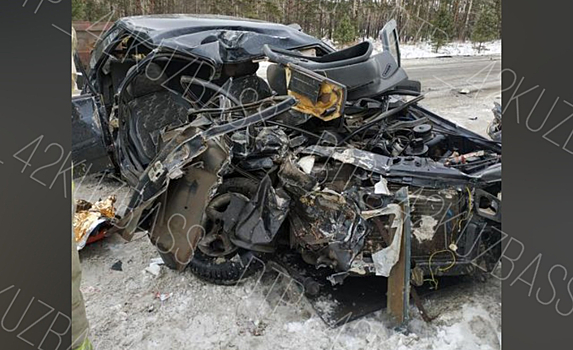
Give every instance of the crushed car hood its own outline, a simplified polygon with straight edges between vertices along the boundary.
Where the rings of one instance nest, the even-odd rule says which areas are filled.
[[[154,16],[138,16],[119,19],[116,25],[132,33],[152,47],[158,47],[187,52],[193,55],[207,59],[215,64],[243,62],[255,58],[264,56],[263,49],[264,44],[287,50],[316,45],[328,52],[334,51],[319,40],[296,29],[285,25],[225,16],[173,15],[156,15]]]

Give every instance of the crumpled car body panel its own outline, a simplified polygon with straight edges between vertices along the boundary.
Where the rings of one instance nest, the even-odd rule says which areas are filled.
[[[130,35],[138,39],[139,45],[155,48],[160,47],[169,51],[182,52],[205,59],[218,66],[229,63],[238,63],[264,57],[262,49],[264,44],[268,44],[289,50],[305,47],[318,46],[328,53],[335,50],[323,42],[292,27],[286,25],[226,16],[192,15],[154,15],[130,17],[119,19],[104,36],[101,42],[105,47],[98,48],[96,43],[95,55],[92,55],[92,69],[102,60],[115,40],[104,40],[111,34],[110,39],[120,38],[125,35]]]

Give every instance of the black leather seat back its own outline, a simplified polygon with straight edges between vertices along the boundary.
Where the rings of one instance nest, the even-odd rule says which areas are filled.
[[[146,165],[154,158],[158,151],[161,132],[165,127],[176,127],[184,124],[187,120],[187,112],[189,105],[184,99],[168,90],[164,85],[168,81],[168,77],[160,66],[151,62],[144,73],[137,75],[127,88],[131,99],[128,104],[129,114],[127,121],[129,143],[141,164]]]

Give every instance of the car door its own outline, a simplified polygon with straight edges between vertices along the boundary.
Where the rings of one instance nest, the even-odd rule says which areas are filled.
[[[104,124],[105,118],[105,110],[101,107],[97,98],[90,94],[72,96],[72,159],[74,166],[74,177],[82,176],[88,173],[93,173],[115,168],[111,156],[112,152],[111,143],[105,136]]]

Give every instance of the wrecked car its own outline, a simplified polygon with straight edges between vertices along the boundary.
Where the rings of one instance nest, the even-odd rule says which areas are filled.
[[[348,276],[388,276],[397,259],[403,237],[411,239],[410,258],[414,283],[432,282],[436,276],[472,274],[480,267],[490,271],[500,254],[501,192],[501,144],[465,129],[429,111],[418,103],[423,99],[420,83],[409,79],[401,64],[395,21],[391,21],[379,33],[384,51],[375,53],[371,42],[363,42],[339,51],[292,26],[236,18],[207,16],[164,15],[121,18],[102,36],[93,51],[82,94],[72,99],[74,176],[107,170],[119,174],[133,189],[133,197],[116,229],[128,240],[136,230],[145,230],[168,267],[181,270],[188,268],[201,279],[220,284],[233,284],[261,269],[253,260],[266,261],[285,251],[297,254],[309,268],[326,270],[329,283],[343,283]],[[395,195],[406,190],[409,211],[404,211],[404,198]]]

